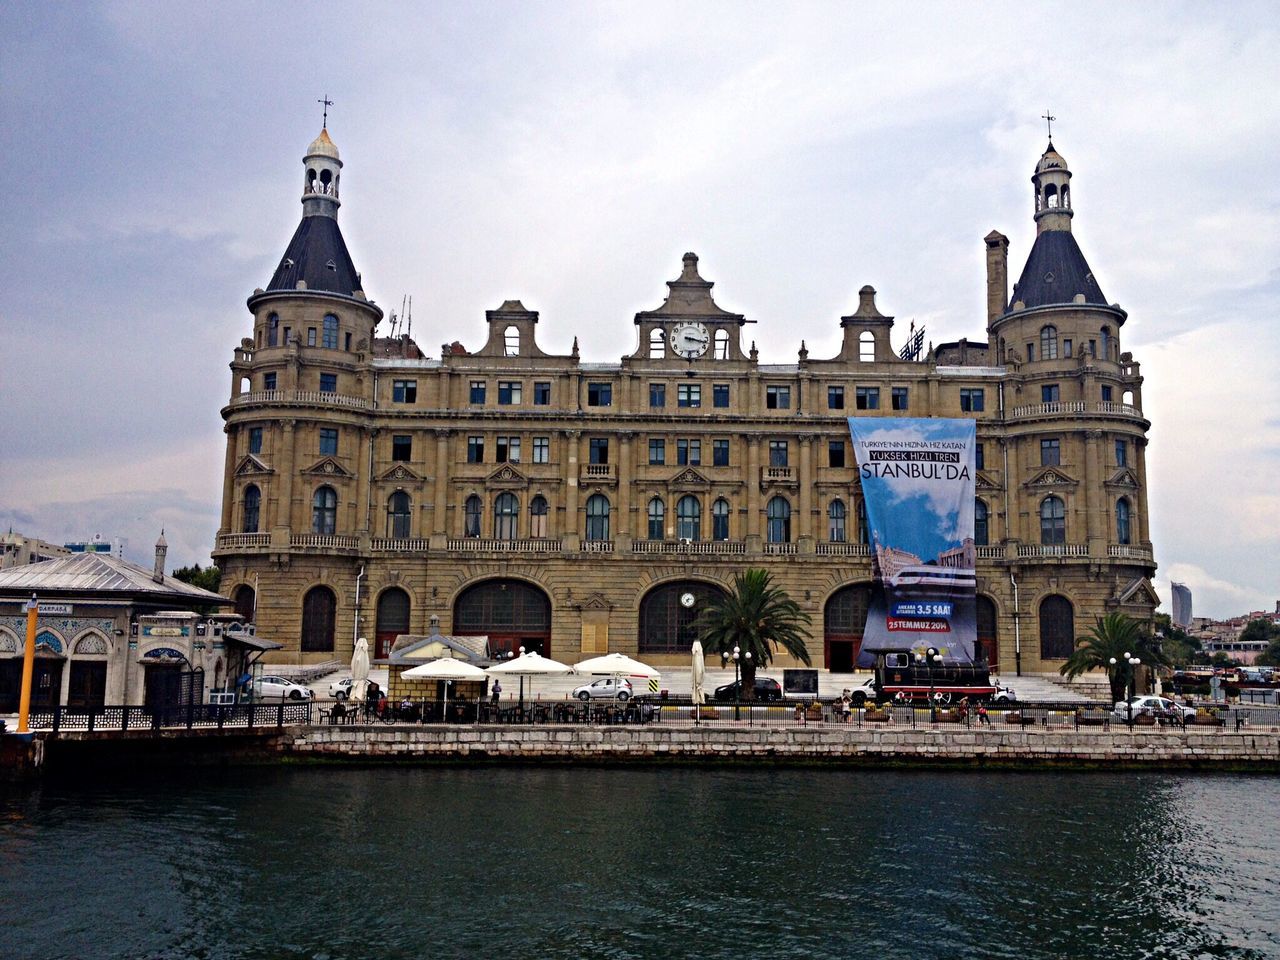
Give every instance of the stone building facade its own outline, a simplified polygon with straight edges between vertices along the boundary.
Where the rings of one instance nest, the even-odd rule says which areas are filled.
[[[566,661],[615,649],[660,664],[686,663],[697,601],[729,586],[735,571],[766,567],[812,617],[814,665],[847,671],[860,644],[872,573],[864,517],[846,416],[972,416],[979,435],[977,534],[980,639],[991,661],[1005,671],[1054,671],[1097,615],[1118,609],[1147,621],[1158,603],[1150,582],[1155,569],[1147,522],[1146,432],[1139,365],[1120,346],[1126,311],[1106,301],[1071,231],[1071,172],[1051,143],[1032,175],[1038,234],[1019,281],[1008,291],[1007,239],[994,231],[985,238],[988,288],[985,338],[942,345],[904,359],[892,344],[893,318],[880,313],[872,287],[862,287],[856,308],[837,321],[842,342],[834,357],[814,357],[802,346],[795,363],[762,363],[741,316],[718,307],[690,252],[661,306],[634,316],[634,350],[612,363],[546,353],[537,342],[539,314],[512,300],[487,313],[488,340],[474,351],[452,342],[430,358],[408,337],[378,337],[382,311],[367,298],[338,228],[340,154],[324,130],[304,157],[304,216],[270,283],[248,299],[254,327],[233,355],[221,524],[213,554],[240,613],[255,613],[259,634],[285,643],[278,660],[346,658],[360,633],[375,638],[375,656],[399,633],[424,633],[433,614],[448,634],[487,635],[498,650],[525,645]]]

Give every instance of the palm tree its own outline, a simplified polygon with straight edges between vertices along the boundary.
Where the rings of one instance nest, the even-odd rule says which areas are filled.
[[[808,666],[811,662],[805,641],[809,635],[802,627],[812,620],[784,590],[773,585],[770,574],[763,569],[750,569],[734,575],[734,591],[707,602],[694,625],[705,650],[731,655],[735,647],[739,650],[742,683],[740,690],[740,699],[753,700],[756,667],[769,665],[777,645]]]
[[[1131,668],[1127,661],[1128,656],[1136,656],[1145,664],[1151,666],[1167,666],[1167,659],[1151,637],[1144,633],[1140,623],[1127,615],[1113,612],[1099,618],[1061,668],[1060,673],[1071,680],[1091,669],[1101,669],[1107,672],[1113,702],[1124,701],[1126,688],[1131,676]]]

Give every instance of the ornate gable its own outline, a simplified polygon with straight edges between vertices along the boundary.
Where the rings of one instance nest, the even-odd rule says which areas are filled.
[[[979,489],[989,489],[996,490],[1001,489],[1000,485],[995,480],[992,475],[983,471],[977,471],[975,478],[975,486]]]
[[[518,469],[510,463],[502,465],[485,479],[486,487],[501,489],[522,489],[528,487],[528,478]]]
[[[300,472],[306,474],[345,478],[350,478],[354,475],[331,457],[326,456],[309,467],[305,468]]]
[[[599,592],[593,592],[575,604],[580,610],[603,610],[607,611],[612,609],[613,605]]]
[[[709,480],[697,470],[688,466],[669,481],[672,488],[689,489],[707,489],[711,486]]]
[[[264,474],[270,474],[274,472],[273,470],[255,455],[250,454],[243,457],[235,469],[234,476],[246,476]]]
[[[1059,488],[1065,489],[1077,487],[1079,482],[1069,476],[1059,467],[1046,467],[1024,485],[1028,488],[1046,489]]]
[[[420,481],[424,478],[407,465],[403,463],[395,463],[374,478],[381,481]]]
[[[1135,489],[1139,486],[1137,477],[1133,470],[1127,467],[1122,467],[1105,482],[1105,486],[1121,488]]]
[[[1142,577],[1130,581],[1118,590],[1110,602],[1111,605],[1124,605],[1157,606],[1161,603],[1153,586],[1148,578]]]

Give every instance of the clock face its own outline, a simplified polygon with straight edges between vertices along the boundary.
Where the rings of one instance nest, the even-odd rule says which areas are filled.
[[[690,592],[681,593],[680,601],[683,606],[687,608],[693,607],[696,601],[695,595]]]
[[[710,335],[705,325],[699,322],[686,322],[675,325],[672,329],[670,342],[672,349],[680,356],[686,359],[694,359],[702,356],[707,350],[710,344]]]

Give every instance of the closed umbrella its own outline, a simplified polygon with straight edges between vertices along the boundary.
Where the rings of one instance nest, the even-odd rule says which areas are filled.
[[[450,658],[439,658],[404,671],[402,676],[407,679],[433,679],[446,681],[442,717],[447,714],[448,683],[456,680],[481,681],[486,677],[483,670],[462,660]]]
[[[703,648],[699,640],[694,640],[691,648],[692,662],[691,678],[692,684],[692,701],[696,709],[705,703],[705,693],[703,688],[705,672],[705,661]],[[695,720],[701,712],[695,709]]]
[[[356,640],[351,663],[351,675],[352,679],[349,696],[352,701],[361,702],[365,701],[367,683],[370,667],[370,660],[367,641],[363,636]]]

